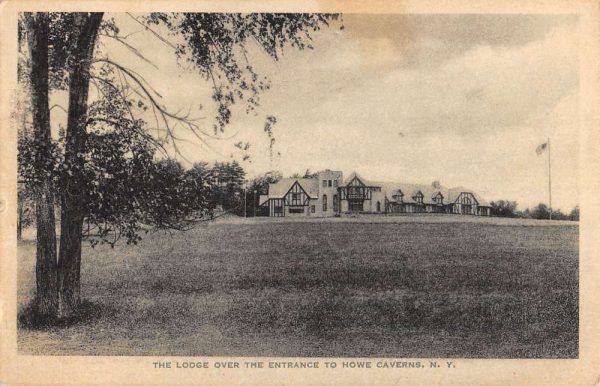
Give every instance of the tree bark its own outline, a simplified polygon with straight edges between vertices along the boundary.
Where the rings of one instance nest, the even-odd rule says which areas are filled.
[[[17,227],[17,241],[21,241],[22,239],[22,231],[23,225],[22,227],[23,221],[23,211],[24,213],[23,206],[23,199],[21,195],[19,193],[18,197],[18,201],[17,204],[18,208]]]
[[[51,177],[42,171],[34,189],[34,196],[37,234],[36,243],[36,292],[35,303],[40,314],[53,316],[57,316],[57,271],[56,236],[54,206],[54,196]],[[31,84],[31,104],[33,123],[33,133],[37,146],[36,161],[38,165],[49,156],[48,152],[51,140],[50,123],[50,115],[48,99],[49,86],[48,79],[48,42],[49,22],[47,13],[26,13],[25,18],[28,34],[28,41],[31,64],[30,80]]]
[[[76,313],[80,304],[81,248],[82,242],[82,231],[85,212],[85,192],[82,185],[84,161],[83,156],[85,149],[87,136],[86,128],[89,86],[90,77],[89,73],[98,31],[102,19],[103,13],[82,13],[75,16],[75,24],[79,31],[71,56],[72,60],[69,72],[69,102],[65,152],[65,161],[70,171],[63,176],[61,195],[61,234],[58,261],[58,286],[59,314],[61,318],[70,317]]]

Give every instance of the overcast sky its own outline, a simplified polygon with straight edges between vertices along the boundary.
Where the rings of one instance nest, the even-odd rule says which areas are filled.
[[[228,140],[210,140],[210,146],[182,145],[186,159],[207,161],[241,159],[233,144],[239,141],[251,141],[250,161],[241,162],[250,176],[277,169],[286,174],[329,168],[349,174],[354,171],[374,180],[428,183],[437,180],[449,187],[462,185],[474,189],[489,200],[506,199],[518,200],[521,209],[548,200],[547,154],[537,156],[534,149],[550,136],[552,153],[553,207],[567,211],[577,204],[578,106],[578,24],[576,16],[462,15],[367,15],[345,14],[343,31],[337,26],[315,35],[314,50],[298,51],[288,49],[277,63],[258,50],[251,50],[251,59],[260,73],[270,78],[273,88],[263,95],[259,116],[247,115],[241,110],[234,110],[233,124],[226,129],[224,137],[235,136]],[[209,86],[196,73],[182,69],[177,63],[170,48],[146,32],[127,15],[114,15],[124,34],[136,32],[127,39],[157,65],[158,70],[146,64],[119,44],[102,37],[102,53],[143,74],[163,97],[163,102],[172,109],[188,111],[206,117],[207,128],[211,127],[210,114],[197,108],[211,104]],[[269,155],[268,139],[263,132],[264,114],[273,114],[279,119],[274,131],[276,141],[273,157]]]

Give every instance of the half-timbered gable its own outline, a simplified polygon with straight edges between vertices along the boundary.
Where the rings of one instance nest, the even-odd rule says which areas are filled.
[[[348,181],[345,185],[339,188],[340,194],[342,200],[367,200],[371,199],[371,195],[372,191],[358,176],[354,176],[353,178]]]
[[[266,197],[261,196],[259,203],[262,207],[267,207],[270,216],[303,215],[310,215],[315,212],[313,201],[317,199],[318,195],[318,189],[316,181],[310,178],[285,178],[274,184],[270,184],[268,194]]]
[[[476,208],[478,203],[476,199],[472,193],[468,192],[461,192],[457,198],[454,203],[457,208],[457,212],[461,214],[476,214]]]
[[[480,208],[490,208],[489,203],[476,193],[463,187],[449,189],[448,202],[449,211],[447,212],[458,214],[483,215],[489,216],[490,214],[489,210]]]
[[[310,201],[310,196],[303,187],[302,187],[298,181],[295,181],[284,197],[286,205],[293,206],[308,206]]]
[[[381,206],[385,199],[381,186],[366,180],[361,177],[356,173],[352,173],[343,186],[338,187],[339,197],[341,204],[338,208],[342,211],[346,211],[355,213],[360,212],[383,213],[385,205]]]

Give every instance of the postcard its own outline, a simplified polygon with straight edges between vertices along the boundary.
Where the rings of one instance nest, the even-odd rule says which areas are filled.
[[[183,2],[5,1],[0,6],[1,133],[1,304],[0,383],[9,385],[60,384],[242,384],[307,385],[462,384],[592,385],[600,383],[598,245],[600,171],[598,117],[599,5],[594,1],[514,2],[204,1]]]

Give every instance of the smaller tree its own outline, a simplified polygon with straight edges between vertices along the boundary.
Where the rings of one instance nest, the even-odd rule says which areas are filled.
[[[291,178],[315,178],[318,176],[318,172],[311,172],[310,168],[305,170],[304,174],[299,173],[295,173],[291,175]]]
[[[258,194],[264,194],[262,195],[268,194],[268,188],[269,184],[274,184],[278,182],[283,178],[281,173],[278,171],[269,171],[264,174],[253,179],[249,184],[249,189],[256,190],[258,191]]]
[[[580,216],[580,212],[579,205],[576,205],[572,210],[569,215],[569,220],[574,221],[579,221]]]
[[[569,218],[570,217],[566,214],[562,213],[562,211],[560,210],[552,211],[552,212],[552,220],[568,220]]]
[[[542,203],[539,203],[531,212],[531,217],[535,219],[549,219],[550,217],[550,212],[546,204]]]
[[[225,211],[234,211],[238,214],[243,213],[243,194],[245,178],[245,171],[237,161],[224,163],[220,162],[215,163],[212,169],[212,174],[214,181],[214,185],[212,195],[212,200],[214,207],[219,206]]]
[[[493,200],[490,204],[491,208],[491,213],[493,216],[504,217],[515,217],[516,215],[517,202],[515,201],[504,200],[500,200],[495,202]]]

